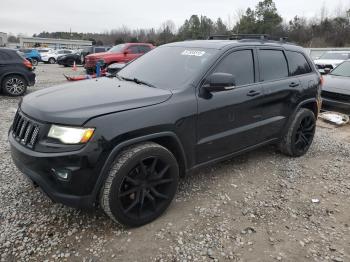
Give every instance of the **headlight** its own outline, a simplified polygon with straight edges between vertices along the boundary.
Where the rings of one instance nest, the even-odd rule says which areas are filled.
[[[66,127],[62,126],[52,125],[49,131],[48,136],[48,137],[60,140],[62,143],[67,144],[76,144],[87,143],[90,139],[92,136],[94,132],[94,128],[86,128],[70,127]]]

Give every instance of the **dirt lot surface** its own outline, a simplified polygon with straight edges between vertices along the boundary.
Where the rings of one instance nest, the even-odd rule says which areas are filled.
[[[1,261],[184,261],[350,261],[350,126],[338,128],[323,124],[319,124],[314,142],[308,154],[301,158],[292,158],[286,157],[277,152],[274,147],[266,147],[225,162],[198,171],[182,180],[176,199],[165,214],[161,218],[146,226],[134,229],[123,228],[115,224],[100,210],[90,212],[77,210],[53,203],[37,189],[33,187],[16,168],[11,160],[7,136],[7,131],[11,124],[19,99],[0,96],[0,251]],[[37,85],[31,91],[65,82],[62,73],[74,73],[70,70],[56,65],[39,65],[37,69]]]

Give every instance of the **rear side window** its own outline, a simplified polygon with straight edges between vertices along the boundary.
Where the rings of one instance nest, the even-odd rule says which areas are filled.
[[[148,46],[144,45],[140,45],[139,48],[140,52],[142,53],[146,53],[150,51],[152,49]]]
[[[138,46],[134,45],[136,46],[130,46],[126,49],[132,54],[135,54],[140,53]]]
[[[101,52],[105,52],[106,50],[106,48],[95,48],[95,52],[97,53]]]
[[[283,78],[288,77],[289,73],[288,72],[288,67],[286,59],[282,50],[261,50],[259,51],[260,65],[260,69],[262,81],[266,81],[275,80]]]
[[[305,74],[312,72],[312,70],[310,66],[305,57],[301,53],[289,51],[286,51],[287,58],[289,63],[289,67],[291,75],[294,76]]]
[[[219,64],[215,70],[216,73],[228,73],[232,74],[235,78],[237,87],[238,86],[250,84],[255,82],[254,71],[254,63],[253,54],[252,50],[240,50],[242,51],[237,51],[230,54],[225,57]]]

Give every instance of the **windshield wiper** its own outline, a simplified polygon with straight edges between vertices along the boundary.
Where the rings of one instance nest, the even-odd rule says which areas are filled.
[[[137,78],[130,78],[122,77],[118,75],[116,76],[122,79],[122,80],[134,82],[137,84],[140,84],[155,88],[157,87],[152,84],[145,81],[141,80]]]

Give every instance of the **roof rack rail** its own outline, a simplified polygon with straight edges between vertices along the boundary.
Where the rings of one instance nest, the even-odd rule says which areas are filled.
[[[268,40],[277,40],[281,42],[286,42],[288,38],[289,37],[271,37],[270,35],[266,34],[233,34],[231,35],[213,35],[208,38],[210,40],[240,40],[251,39]]]

